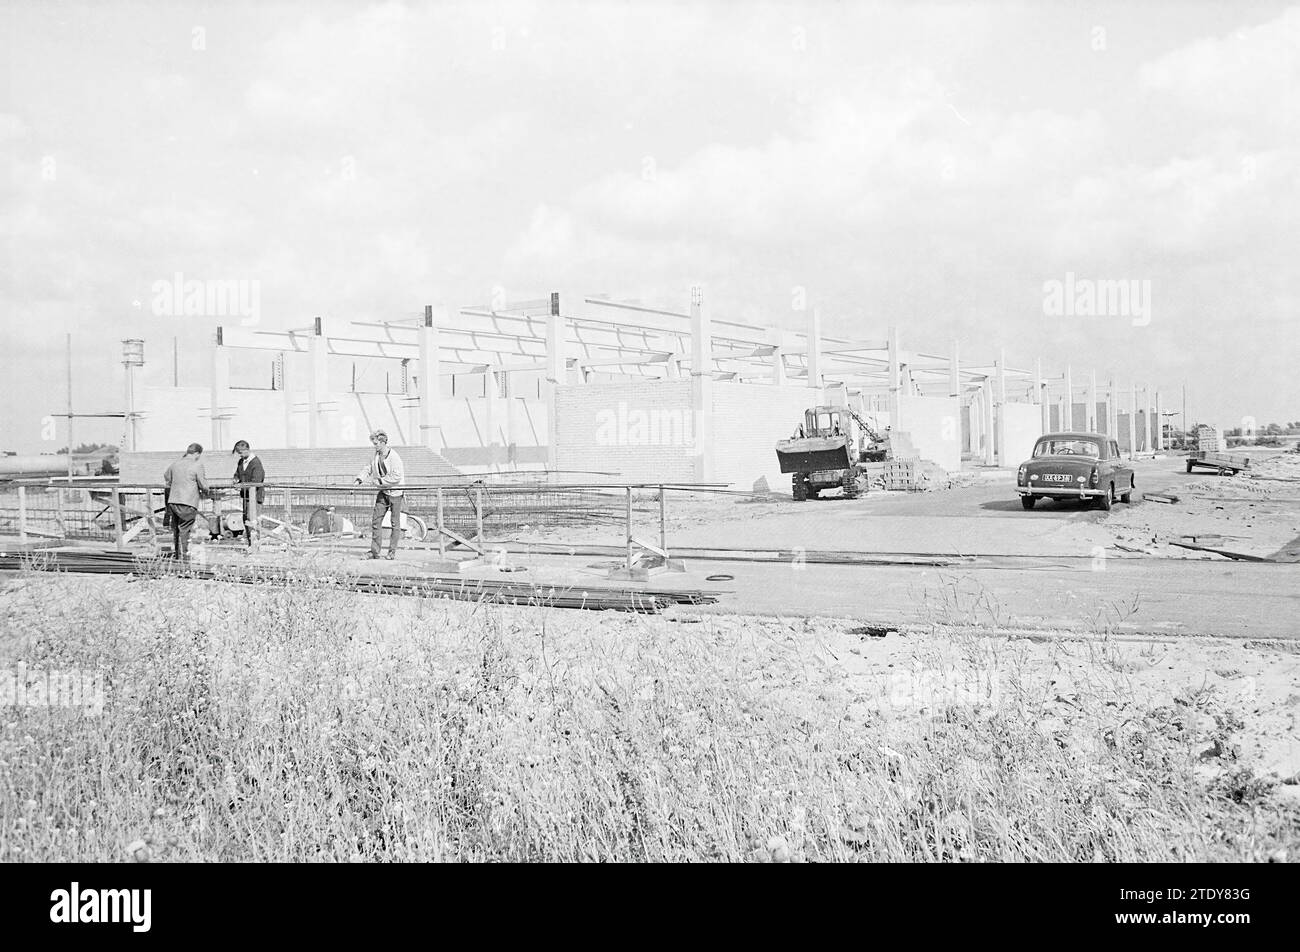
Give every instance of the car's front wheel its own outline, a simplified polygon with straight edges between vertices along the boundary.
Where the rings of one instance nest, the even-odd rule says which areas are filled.
[[[1034,495],[1020,495],[1020,499],[1022,506],[1025,510],[1030,510],[1034,508],[1036,502],[1036,498]]]

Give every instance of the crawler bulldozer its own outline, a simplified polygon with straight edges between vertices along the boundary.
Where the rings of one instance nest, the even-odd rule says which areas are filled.
[[[793,498],[797,501],[817,498],[823,490],[839,488],[847,498],[855,498],[866,491],[868,483],[863,463],[884,460],[887,455],[886,443],[850,408],[843,406],[817,406],[805,411],[804,420],[792,437],[775,444],[782,473],[791,473]]]

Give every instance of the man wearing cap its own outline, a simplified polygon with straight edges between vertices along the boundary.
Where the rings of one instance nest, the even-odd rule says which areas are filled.
[[[201,496],[210,492],[201,458],[203,447],[196,443],[190,443],[184,456],[170,465],[164,473],[165,492],[164,497],[173,535],[172,558],[182,561],[188,561],[188,545],[197,514]]]
[[[356,478],[356,483],[378,486],[378,490],[372,514],[372,537],[369,558],[377,560],[380,556],[382,527],[386,512],[390,518],[390,533],[387,558],[391,560],[395,558],[401,531],[401,515],[404,479],[403,464],[398,454],[388,446],[388,436],[384,430],[375,430],[370,438],[376,451],[367,466],[362,469]]]
[[[264,467],[261,460],[251,452],[250,444],[245,440],[238,440],[232,452],[239,455],[233,479],[236,484],[249,483],[262,483],[265,479]],[[254,491],[252,487],[242,487],[240,491],[245,539],[249,548],[253,548],[257,531],[257,520],[252,511],[252,495]],[[264,490],[259,484],[256,488],[256,502],[259,512],[264,500]]]

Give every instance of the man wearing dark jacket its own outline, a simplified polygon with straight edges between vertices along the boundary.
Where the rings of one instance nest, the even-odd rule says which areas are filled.
[[[240,440],[235,445],[233,452],[239,455],[233,479],[237,483],[262,483],[265,479],[264,467],[261,460],[251,452],[250,444],[245,440]],[[251,509],[251,501],[254,490],[251,486],[240,488],[245,539],[250,549],[254,544],[257,531],[256,519]],[[256,501],[259,514],[264,500],[264,490],[259,484],[256,488]]]

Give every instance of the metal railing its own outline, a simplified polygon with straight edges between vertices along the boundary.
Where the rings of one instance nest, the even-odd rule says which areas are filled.
[[[402,485],[404,547],[413,542],[446,558],[449,547],[472,551],[481,557],[501,534],[530,529],[549,530],[597,525],[620,526],[624,537],[624,569],[630,573],[639,566],[670,561],[665,524],[668,492],[717,491],[725,484],[673,482],[494,482],[460,479]],[[164,525],[164,484],[124,484],[59,479],[20,481],[0,489],[0,535],[16,531],[21,544],[31,540],[112,542],[119,551],[146,541],[158,549],[172,534]],[[240,490],[261,490],[266,498],[259,504],[251,491],[247,519],[256,527],[256,543],[276,542],[292,547],[319,545],[348,537],[369,538],[377,486],[293,482],[235,483],[231,480],[209,480],[210,491],[199,514],[214,538],[243,531],[244,510]],[[655,492],[658,504],[658,544],[635,537],[632,496],[637,492]]]

